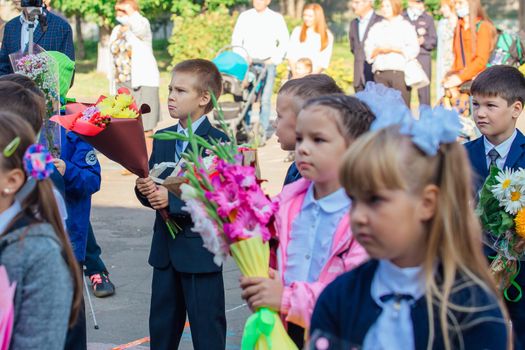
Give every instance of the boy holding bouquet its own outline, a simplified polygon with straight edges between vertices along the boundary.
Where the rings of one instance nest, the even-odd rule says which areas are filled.
[[[213,263],[213,255],[204,248],[202,239],[198,233],[192,231],[193,223],[189,214],[183,208],[186,204],[164,187],[156,185],[151,178],[137,178],[135,193],[141,203],[156,210],[167,209],[170,216],[181,228],[173,239],[161,215],[157,211],[149,260],[149,264],[154,267],[149,325],[152,349],[178,349],[188,313],[194,349],[225,349],[226,325],[224,291],[222,268]],[[191,118],[192,129],[194,133],[208,140],[213,139],[227,142],[227,135],[212,127],[206,115],[213,109],[211,90],[218,99],[222,89],[222,77],[213,62],[201,59],[194,59],[181,62],[175,66],[169,88],[168,108],[171,118],[178,119],[179,123],[161,131],[172,131],[188,135],[188,118]],[[191,145],[182,141],[163,141],[155,140],[149,164],[150,168],[163,162],[178,162]]]
[[[473,113],[476,124],[482,134],[480,138],[465,144],[475,176],[476,191],[480,190],[485,180],[489,175],[490,166],[495,166],[502,170],[509,168],[516,170],[520,168],[525,168],[525,136],[516,127],[517,120],[523,110],[525,99],[525,78],[518,69],[508,66],[493,66],[481,73],[474,81],[471,88],[471,92],[473,100]],[[517,340],[521,346],[525,346],[525,300],[522,298],[516,302],[506,302]],[[521,286],[525,286],[525,275],[522,271],[516,277],[515,281]],[[485,245],[485,253],[489,256],[495,255],[493,250]],[[509,296],[512,300],[517,297],[513,291],[509,291]]]

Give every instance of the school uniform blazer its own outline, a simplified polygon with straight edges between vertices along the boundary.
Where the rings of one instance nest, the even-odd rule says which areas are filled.
[[[72,32],[71,26],[63,19],[45,9],[48,27],[46,33],[42,32],[42,27],[40,23],[34,30],[34,43],[37,44],[47,51],[56,51],[61,52],[68,56],[71,60],[75,61],[75,56]],[[10,54],[17,52],[21,49],[21,36],[22,24],[18,15],[6,24],[0,52],[0,76],[13,73],[9,58]]]
[[[465,144],[474,174],[474,182],[476,193],[478,193],[489,174],[488,171],[484,143],[484,137],[481,137]],[[517,302],[506,302],[511,320],[512,318],[516,337],[522,347],[525,346],[525,297]],[[515,139],[512,144],[503,168],[513,168],[511,169],[525,168],[525,136],[517,129],[517,134]],[[523,288],[525,285],[525,271],[523,267],[516,278],[516,282]],[[495,252],[489,246],[484,246],[484,251],[487,256],[494,256]],[[512,298],[516,297],[516,291],[511,289],[508,294]]]
[[[382,311],[381,307],[377,305],[371,296],[371,284],[378,265],[378,260],[372,260],[351,271],[340,276],[325,289],[319,298],[313,314],[310,331],[312,336],[320,333],[347,342],[347,344],[341,344],[340,348],[350,348],[354,346],[362,346],[369,330],[379,317]],[[497,305],[496,298],[479,287],[475,286],[470,289],[463,289],[452,294],[449,299],[453,303],[463,305],[468,301],[474,301],[481,305],[493,304],[494,308],[488,308],[475,312],[461,313],[454,310],[453,313],[460,325],[465,326],[462,330],[464,349],[505,349],[507,341],[506,328],[503,317]],[[429,331],[428,314],[425,295],[413,304],[411,312],[414,334],[414,341],[415,349],[420,350],[427,349]],[[431,349],[444,349],[438,309],[434,307],[434,323],[435,337]],[[453,350],[459,348],[459,344],[451,338]],[[469,324],[469,328],[464,325]]]
[[[170,192],[168,209],[170,217],[181,227],[174,240],[169,232],[164,221],[157,210],[154,226],[154,230],[148,263],[152,266],[161,269],[165,268],[171,264],[177,271],[187,273],[209,273],[222,271],[213,261],[213,255],[203,247],[203,241],[200,234],[192,231],[193,224],[190,214],[182,209],[186,203]],[[175,162],[176,141],[166,141],[154,140],[152,153],[149,163],[150,169],[156,164],[164,162]],[[229,140],[225,134],[212,126],[206,117],[194,133],[208,140],[213,139],[223,141]],[[151,207],[147,199],[135,188],[136,196],[144,206]],[[170,131],[177,132],[177,124],[157,132]]]
[[[489,175],[484,144],[484,137],[482,136],[475,140],[469,142],[464,145],[467,151],[474,174],[474,182],[476,193],[480,190],[485,180]],[[525,168],[525,136],[517,129],[517,134],[515,139],[512,144],[504,166],[504,168],[513,168],[511,169]]]
[[[367,81],[373,81],[372,67],[366,60],[364,47],[370,28],[375,24],[381,21],[383,18],[374,12],[369,22],[363,37],[363,41],[359,40],[359,19],[357,18],[351,21],[349,33],[350,48],[352,53],[354,56],[354,80],[353,85],[357,88],[364,88]]]

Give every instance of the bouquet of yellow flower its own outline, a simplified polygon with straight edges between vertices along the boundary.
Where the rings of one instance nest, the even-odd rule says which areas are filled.
[[[521,287],[515,280],[520,270],[521,259],[525,257],[525,169],[513,170],[508,168],[502,171],[493,165],[490,169],[490,173],[481,190],[477,209],[483,228],[487,232],[486,239],[488,245],[495,250],[496,255],[490,257],[492,261],[490,268],[504,296],[508,301],[515,302],[519,301],[522,297]],[[512,287],[516,291],[514,299],[509,296],[509,291]]]

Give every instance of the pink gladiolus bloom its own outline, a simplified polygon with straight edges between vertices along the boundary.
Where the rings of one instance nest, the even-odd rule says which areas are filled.
[[[278,202],[272,202],[262,191],[258,186],[255,190],[251,191],[247,194],[247,200],[249,204],[252,208],[255,215],[260,221],[261,225],[266,225],[269,221],[278,208]]]
[[[222,161],[217,164],[217,169],[226,180],[238,184],[244,188],[253,188],[257,185],[255,173],[255,168],[251,167],[232,164],[227,163]]]
[[[266,227],[260,224],[259,220],[257,218],[251,210],[247,208],[241,208],[238,213],[234,221],[230,224],[224,224],[224,233],[230,240],[235,241],[246,239],[258,236],[262,237],[263,241],[269,240],[271,236],[270,233]]]
[[[227,217],[232,211],[240,206],[242,201],[240,188],[234,183],[227,183],[220,187],[216,187],[214,192],[206,192],[206,198],[214,202],[218,205],[218,209],[217,213],[222,217]],[[213,182],[215,183],[219,182],[218,177],[216,177]]]

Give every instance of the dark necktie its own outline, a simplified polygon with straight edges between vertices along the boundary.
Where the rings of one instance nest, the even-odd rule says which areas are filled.
[[[175,161],[178,162],[179,162],[182,157],[182,156],[184,149],[183,150],[184,141],[180,140],[177,139],[175,142],[176,150],[175,148],[176,153],[176,157]],[[178,131],[180,134],[185,135],[184,129],[180,131]]]
[[[489,168],[492,166],[498,167],[496,161],[496,160],[500,158],[500,156],[496,149],[494,148],[492,148],[488,153],[490,160]]]

